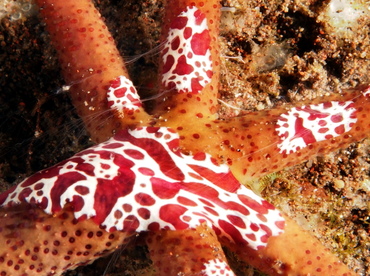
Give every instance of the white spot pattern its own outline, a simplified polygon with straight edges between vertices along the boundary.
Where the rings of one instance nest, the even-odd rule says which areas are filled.
[[[121,230],[131,232],[165,229],[175,230],[195,228],[204,222],[218,234],[236,242],[243,242],[256,249],[266,246],[268,238],[282,233],[284,226],[284,220],[276,209],[270,204],[239,183],[233,176],[226,165],[218,165],[210,155],[201,153],[191,156],[184,155],[179,152],[179,136],[173,130],[166,128],[145,127],[121,132],[109,140],[79,153],[62,163],[33,175],[0,197],[1,206],[17,204],[23,201],[36,204],[50,214],[60,211],[68,202],[74,207],[74,214],[77,219],[91,218],[98,224],[104,226],[107,231]]]
[[[206,17],[201,11],[193,6],[179,14],[174,20],[171,25],[162,55],[163,63],[163,67],[162,82],[163,86],[169,89],[174,89],[180,93],[187,92],[196,93],[200,93],[203,87],[209,83],[213,74],[212,69],[210,46],[210,37]]]
[[[107,95],[108,105],[111,109],[115,109],[121,112],[126,109],[129,110],[135,110],[142,106],[141,101],[136,89],[133,84],[129,79],[124,76],[120,76],[112,82],[108,90]]]
[[[210,261],[204,264],[205,265],[205,269],[201,272],[205,275],[210,276],[235,276],[235,275],[227,263],[219,259],[213,259],[215,260],[210,260]]]
[[[335,101],[314,105],[311,105],[291,108],[288,112],[281,115],[277,121],[276,130],[281,139],[281,143],[277,144],[281,154],[282,153],[293,153],[304,148],[308,145],[317,142],[327,140],[340,135],[351,130],[352,126],[357,122],[356,114],[356,110],[352,101],[341,102]]]

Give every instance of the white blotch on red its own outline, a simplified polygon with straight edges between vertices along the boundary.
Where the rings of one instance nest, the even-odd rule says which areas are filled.
[[[50,168],[37,173],[0,196],[0,205],[7,206],[23,202],[34,203],[50,214],[60,211],[67,203],[73,205],[75,218],[80,219],[92,218],[97,224],[104,226],[107,231],[121,230],[130,232],[151,231],[162,229],[176,230],[194,228],[204,223],[213,228],[218,235],[226,237],[236,242],[243,242],[255,249],[265,247],[269,237],[283,233],[284,220],[276,209],[269,203],[242,185],[235,179],[226,165],[219,165],[209,154],[199,153],[192,156],[182,154],[179,150],[179,135],[168,128],[144,127],[133,130],[123,130],[107,141],[77,154],[69,159]]]
[[[135,110],[142,106],[141,101],[136,89],[133,84],[129,79],[124,76],[119,76],[113,81],[112,81],[107,93],[108,106],[113,109],[120,111],[124,111],[125,109],[130,110]]]
[[[327,140],[340,135],[351,130],[352,126],[357,122],[356,110],[352,101],[341,102],[335,101],[311,105],[291,108],[288,112],[281,115],[280,116],[277,122],[276,129],[281,140],[278,146],[280,153],[292,153],[304,148],[308,145],[317,142]]]
[[[206,17],[207,16],[194,6],[188,8],[178,15],[171,24],[166,42],[162,54],[163,62],[162,83],[165,88],[170,89],[174,89],[180,93],[187,92],[196,93],[200,93],[204,86],[209,83],[213,74],[210,47],[210,43],[211,39],[209,33]]]
[[[204,264],[205,268],[202,272],[202,275],[213,276],[235,276],[235,275],[229,266],[225,261],[218,259],[214,259]]]

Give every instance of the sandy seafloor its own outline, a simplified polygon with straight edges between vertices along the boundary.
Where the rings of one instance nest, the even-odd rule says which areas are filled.
[[[281,106],[287,103],[295,104],[369,82],[370,41],[369,36],[370,17],[369,2],[332,0],[320,1],[273,1],[222,1],[223,8],[219,43],[221,47],[220,118],[239,116],[248,112]],[[1,13],[0,36],[0,189],[4,190],[37,171],[64,159],[92,144],[64,89],[56,56],[47,34],[37,15],[37,10],[33,5],[31,11]],[[360,275],[370,275],[370,216],[370,179],[370,151],[369,140],[364,140],[326,156],[314,157],[308,161],[250,184],[267,199],[294,218],[320,240]],[[162,1],[103,0],[95,2],[104,16],[121,52],[127,59],[132,79],[144,97],[149,96],[157,78],[158,47],[162,12],[164,8]],[[147,250],[138,239],[136,246],[130,245],[116,253],[98,261],[91,265],[66,274],[83,276],[90,275],[152,275]],[[237,275],[261,275],[252,269],[240,264],[235,256],[229,257]],[[25,0],[21,4],[30,2]]]

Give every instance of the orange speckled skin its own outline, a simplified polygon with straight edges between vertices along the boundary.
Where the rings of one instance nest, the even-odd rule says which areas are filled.
[[[281,154],[276,146],[280,140],[275,130],[275,126],[278,116],[286,111],[287,107],[253,113],[246,116],[222,121],[215,121],[219,64],[218,59],[219,53],[217,41],[219,9],[218,1],[168,1],[164,32],[166,34],[170,22],[186,5],[193,4],[206,14],[210,27],[213,68],[214,73],[210,84],[205,87],[201,94],[186,94],[166,93],[154,111],[152,117],[141,109],[122,118],[107,108],[106,91],[110,81],[121,75],[127,74],[113,40],[90,0],[73,0],[55,1],[37,0],[40,6],[54,44],[57,49],[66,83],[71,85],[71,96],[76,107],[95,141],[104,141],[116,130],[137,125],[149,125],[172,127],[180,134],[182,151],[195,153],[199,151],[207,152],[220,161],[228,164],[239,181],[244,182],[298,163],[316,154],[322,154],[344,146],[367,136],[366,130],[369,126],[370,98],[357,94],[357,90],[323,99],[317,99],[315,102],[353,99],[358,110],[358,120],[351,131],[330,140],[316,143],[291,155]],[[284,234],[270,239],[266,249],[256,251],[225,241],[221,242],[238,255],[240,259],[251,263],[263,271],[272,275],[353,275],[345,265],[339,263],[337,259],[313,238],[288,219]],[[1,210],[1,223],[12,227],[3,228],[0,237],[1,244],[10,244],[6,247],[1,247],[0,258],[4,258],[4,263],[13,262],[6,268],[11,276],[18,258],[18,251],[11,252],[13,244],[21,239],[26,242],[28,248],[41,247],[40,243],[35,245],[35,234],[40,235],[40,240],[50,241],[63,232],[67,226],[74,231],[96,232],[98,227],[89,220],[77,223],[59,218],[57,213],[54,217],[42,214],[39,210],[33,209],[37,220],[29,219],[27,207],[20,206],[19,209]],[[180,254],[168,269],[174,269],[180,265],[174,274],[200,269],[200,263],[189,261],[203,255],[224,257],[212,231],[208,229],[153,233],[151,239],[178,241],[181,245],[174,249],[171,244],[148,242],[155,264],[159,262],[161,255],[155,254],[163,244],[163,251],[181,250],[188,247],[193,254]],[[63,248],[64,252],[55,257],[48,255],[48,267],[42,269],[53,271],[52,267],[57,265],[60,273],[65,266],[64,256],[70,251],[75,252],[86,245],[86,239],[80,239],[81,245],[71,248],[66,238]],[[206,230],[211,245],[200,252],[195,250],[193,245],[184,241],[183,237],[199,240],[199,234]],[[114,250],[120,243],[124,243],[126,233],[114,232],[115,242],[109,246],[109,250]],[[97,253],[107,249],[105,244],[110,234],[103,231],[103,241],[100,245],[93,243]],[[53,234],[37,230],[46,224],[52,225]],[[20,227],[16,219],[28,225],[27,232]],[[80,264],[88,263],[92,259],[80,259]]]
[[[41,11],[54,45],[58,53],[63,75],[67,85],[71,85],[70,92],[73,103],[88,129],[92,139],[96,142],[103,142],[112,136],[116,130],[141,121],[146,122],[150,117],[141,109],[127,115],[125,123],[108,108],[106,94],[111,81],[121,75],[128,76],[122,59],[116,47],[115,43],[100,14],[95,8],[91,1],[76,1],[72,0],[60,1],[50,1],[38,0],[37,4],[41,7]]]
[[[360,88],[347,91],[340,94],[335,94],[324,98],[320,98],[301,104],[302,106],[306,104],[316,104],[322,102],[352,100],[357,111],[357,121],[350,131],[331,139],[311,144],[305,148],[294,153],[288,154],[280,154],[277,145],[280,141],[275,128],[277,119],[281,114],[286,112],[291,106],[287,105],[279,108],[257,112],[252,112],[242,117],[231,118],[227,120],[210,122],[209,120],[201,119],[194,117],[188,120],[184,120],[179,116],[177,121],[173,120],[170,125],[179,131],[182,141],[182,145],[185,151],[195,152],[200,151],[206,151],[216,158],[222,163],[227,163],[230,167],[235,177],[242,183],[246,182],[300,163],[316,155],[324,154],[346,146],[353,142],[358,141],[368,136],[367,130],[370,126],[369,116],[370,112],[370,96],[364,96],[361,92],[361,86]]]
[[[285,232],[277,237],[271,237],[266,248],[256,251],[237,244],[231,244],[227,241],[221,242],[225,245],[233,249],[238,258],[272,276],[288,275],[293,276],[314,275],[337,276],[347,276],[356,275],[354,272],[350,271],[346,265],[339,261],[337,257],[335,256],[316,239],[307,232],[302,230],[295,222],[285,216],[286,222]]]
[[[65,210],[55,214],[53,216],[45,214],[41,209],[25,204],[4,210],[0,208],[0,218],[1,222],[0,231],[0,242],[1,246],[0,261],[0,275],[60,275],[65,271],[91,262],[113,251],[126,242],[126,239],[130,237],[129,233],[118,232],[110,233],[100,228],[91,220],[86,220],[76,223],[72,211]]]
[[[191,229],[180,231],[159,231],[159,233],[149,233],[147,239],[147,244],[150,245],[150,256],[156,268],[156,275],[178,275],[179,271],[181,271],[181,275],[199,275],[200,271],[204,270],[204,264],[215,259],[221,260],[226,262],[226,258],[222,250],[220,250],[221,246],[214,232],[204,225],[200,225],[195,231]]]

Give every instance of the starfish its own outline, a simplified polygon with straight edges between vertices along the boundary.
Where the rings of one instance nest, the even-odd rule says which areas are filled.
[[[205,162],[209,166],[197,171],[198,175],[193,174],[198,180],[203,177],[211,181],[207,186],[215,185],[214,189],[225,189],[224,194],[233,187],[235,180],[229,171],[223,171],[227,184],[219,183],[214,176],[210,176],[207,169],[218,175],[215,168],[210,169],[212,164],[219,162],[228,164],[237,180],[242,182],[303,160],[319,147],[331,150],[330,145],[337,139],[343,139],[343,143],[361,139],[366,135],[363,130],[366,126],[366,117],[369,88],[365,86],[356,90],[359,94],[345,93],[339,97],[335,96],[325,99],[324,103],[312,103],[298,107],[289,107],[250,115],[225,121],[215,120],[213,111],[215,104],[215,83],[217,83],[217,60],[210,50],[217,54],[214,37],[215,27],[211,27],[217,18],[206,16],[207,12],[218,9],[214,6],[206,6],[201,2],[198,7],[194,3],[167,8],[174,14],[166,17],[170,23],[167,27],[169,34],[163,50],[163,87],[168,93],[158,101],[158,105],[153,112],[156,116],[150,117],[142,108],[139,97],[127,77],[110,77],[109,72],[117,73],[123,69],[114,68],[116,54],[109,51],[113,66],[107,69],[100,59],[94,65],[85,64],[85,60],[78,54],[83,45],[71,43],[65,48],[59,49],[62,64],[64,64],[65,78],[72,83],[82,77],[78,72],[85,74],[86,70],[96,71],[98,78],[90,78],[88,83],[81,82],[72,89],[79,92],[72,93],[72,97],[83,118],[88,118],[90,111],[99,112],[110,107],[114,116],[108,121],[106,116],[93,122],[86,121],[92,136],[97,141],[103,141],[117,131],[116,135],[110,140],[69,160],[65,164],[66,171],[75,169],[69,162],[75,163],[85,167],[91,162],[95,167],[96,163],[83,158],[96,159],[94,153],[103,154],[102,148],[118,148],[117,143],[131,141],[131,137],[158,140],[163,136],[172,136],[171,126],[179,135],[165,152],[180,155],[179,147],[185,160],[188,155],[191,161],[188,166],[202,166],[191,162],[208,160],[207,155],[199,155],[200,152],[205,151],[215,157],[219,161]],[[175,226],[173,220],[169,221],[175,228],[163,225],[159,227],[148,226],[143,228],[124,228],[115,226],[105,221],[106,218],[86,210],[80,200],[74,199],[76,194],[67,194],[56,203],[48,201],[44,194],[50,186],[39,184],[40,177],[31,177],[16,188],[4,194],[2,200],[3,204],[16,212],[25,208],[24,203],[35,204],[48,213],[58,217],[63,208],[67,211],[59,216],[68,216],[70,211],[77,220],[93,218],[95,223],[112,231],[123,230],[123,234],[112,238],[118,243],[123,243],[132,230],[182,229]],[[187,44],[181,40],[187,37],[185,20],[192,17],[200,21],[199,41],[205,41],[206,47],[197,48],[193,53],[180,55],[168,54],[170,49],[183,53],[190,46],[181,46]],[[225,231],[225,227],[216,226],[212,223],[214,230],[219,230],[220,237],[224,244],[235,250],[242,259],[253,258],[256,250],[263,250],[265,245],[253,245],[254,236],[249,242],[251,252],[235,245],[237,234]],[[205,57],[204,62],[212,60],[214,67],[209,64],[198,66],[187,61],[184,56],[199,54]],[[54,40],[69,38],[69,34],[60,37],[56,25],[75,24],[72,17],[71,22],[65,23],[48,22]],[[108,95],[107,99],[93,103],[101,94],[91,94],[99,91],[103,79],[112,80],[108,89],[101,87]],[[51,11],[45,6],[46,21],[59,19],[59,13],[64,14],[63,7]],[[46,176],[50,172],[61,169],[63,163],[40,174],[42,181],[64,174],[59,172]],[[294,223],[287,219],[289,225],[285,230],[289,237],[293,236],[289,231],[297,232]],[[268,166],[261,168],[255,161],[265,159],[273,161]],[[282,236],[277,229],[261,240],[271,242],[270,236]],[[256,145],[257,140],[253,135],[257,137],[263,134],[271,138]],[[243,149],[246,138],[251,140],[252,151]],[[137,159],[139,153],[128,147],[133,151],[124,157]],[[45,215],[40,214],[37,208],[32,215],[43,220]],[[200,71],[191,76],[192,67],[201,67]],[[185,228],[194,228],[203,226],[199,224],[188,224]],[[118,129],[132,128],[132,132],[121,133]],[[99,50],[103,50],[105,42],[103,34]],[[91,30],[80,27],[79,17],[79,31],[83,33]],[[209,28],[202,26],[202,22],[212,22]],[[235,217],[231,223],[237,226],[239,218]],[[148,172],[151,168],[147,168],[144,175],[157,176]],[[98,83],[98,89],[90,90],[89,86],[95,87]],[[180,36],[173,30],[184,31]],[[30,191],[29,186],[34,186],[35,193]],[[249,163],[238,162],[242,159],[247,159]],[[234,192],[243,186],[235,185]],[[209,139],[217,146],[209,146]],[[80,156],[84,161],[73,161]],[[142,133],[154,135],[151,139]],[[99,249],[97,257],[105,251]],[[150,124],[155,128],[141,127]],[[150,150],[140,145],[148,154]],[[84,12],[85,7],[81,7],[78,11]],[[102,125],[101,120],[111,123]],[[86,191],[82,190],[79,194],[86,195]],[[67,56],[71,53],[77,53],[76,56]],[[92,227],[87,219],[87,228]],[[278,214],[275,221],[281,221]],[[221,265],[214,265],[209,271],[217,267]],[[206,217],[211,218],[212,210]],[[338,264],[339,269],[346,269]],[[268,210],[273,208],[266,204]],[[101,37],[95,33],[93,37]],[[99,234],[106,238],[107,234]],[[159,243],[154,247],[162,247]],[[60,192],[56,197],[63,196]],[[92,10],[89,4],[87,10]],[[182,164],[183,160],[175,163]],[[126,168],[125,164],[119,168]],[[197,189],[193,187],[195,195]],[[242,237],[243,245],[246,241]],[[282,265],[279,269],[285,270]],[[99,69],[102,64],[104,69]],[[8,208],[4,212],[10,212]],[[207,268],[202,267],[205,272]],[[328,269],[332,269],[329,264]],[[247,251],[250,255],[246,256]]]

